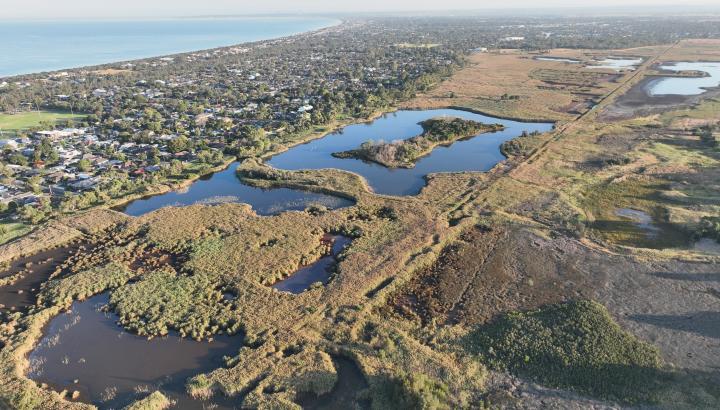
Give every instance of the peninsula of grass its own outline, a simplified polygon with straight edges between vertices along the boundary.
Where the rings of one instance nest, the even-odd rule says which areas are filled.
[[[83,116],[67,112],[55,111],[32,111],[30,112],[23,112],[12,114],[0,114],[0,139],[13,138],[23,131],[28,131],[37,128],[42,128],[45,124],[49,128],[53,128],[61,121],[65,121],[69,120],[76,121],[81,120]]]
[[[413,168],[418,159],[430,153],[436,147],[440,145],[450,145],[458,140],[489,132],[495,132],[505,128],[500,124],[486,124],[475,121],[458,118],[435,118],[420,122],[423,129],[423,134],[408,139],[389,142],[381,141],[377,142],[369,141],[364,143],[357,149],[335,153],[331,154],[338,158],[354,158],[377,163],[389,168]]]

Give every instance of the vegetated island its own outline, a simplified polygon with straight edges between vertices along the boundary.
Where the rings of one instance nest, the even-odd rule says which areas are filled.
[[[408,139],[389,142],[381,141],[375,142],[371,140],[364,143],[357,149],[333,153],[332,155],[338,158],[354,158],[374,162],[389,168],[413,168],[418,159],[430,153],[437,145],[450,145],[460,139],[471,137],[482,133],[493,132],[503,130],[504,126],[500,124],[487,124],[471,120],[467,120],[460,118],[433,118],[420,123],[423,129],[423,133],[417,136]]]

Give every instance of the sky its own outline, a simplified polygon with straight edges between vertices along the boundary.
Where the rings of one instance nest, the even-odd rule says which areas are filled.
[[[373,12],[416,12],[436,10],[474,10],[506,8],[519,9],[595,6],[612,7],[645,6],[660,6],[675,5],[718,6],[718,0],[584,0],[436,0],[432,1],[422,0],[260,0],[120,0],[0,0],[0,19],[73,19],[96,18],[121,18],[138,17],[142,18],[223,15],[261,14],[276,13],[291,14]]]

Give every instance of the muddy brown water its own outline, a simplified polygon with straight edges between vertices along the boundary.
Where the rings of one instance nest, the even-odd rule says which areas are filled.
[[[0,311],[12,311],[21,310],[34,305],[40,285],[46,281],[56,269],[60,265],[78,249],[79,245],[70,245],[40,252],[34,255],[17,259],[11,262],[9,267],[0,274],[0,278],[6,278],[24,271],[21,278],[11,284],[0,286]]]
[[[326,237],[325,240],[332,241],[332,246],[330,254],[307,266],[303,267],[287,278],[274,284],[272,287],[280,291],[289,292],[294,294],[298,294],[303,292],[310,288],[313,284],[319,282],[326,285],[332,274],[332,267],[336,261],[336,257],[353,239],[340,235]]]
[[[43,338],[29,356],[30,366],[28,377],[39,383],[45,383],[57,391],[80,392],[79,401],[95,404],[101,408],[120,408],[158,389],[177,402],[175,409],[201,409],[206,408],[229,409],[240,406],[238,400],[220,398],[207,402],[192,399],[185,394],[185,383],[189,377],[224,366],[223,356],[235,356],[243,343],[242,335],[215,337],[212,342],[197,342],[174,335],[150,340],[124,331],[116,322],[116,315],[99,310],[108,302],[109,294],[102,294],[72,305],[70,310],[52,319],[45,330]]]

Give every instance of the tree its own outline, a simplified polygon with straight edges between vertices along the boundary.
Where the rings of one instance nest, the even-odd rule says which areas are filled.
[[[714,135],[714,127],[709,125],[699,127],[696,131],[699,136],[702,143],[710,147],[715,147],[718,143]]]
[[[175,176],[180,175],[183,171],[184,168],[182,162],[179,160],[175,159],[170,162],[170,165],[168,169],[169,175]]]
[[[91,167],[91,164],[89,160],[85,159],[82,159],[77,162],[76,166],[80,172],[86,172],[90,171]]]
[[[28,204],[20,207],[20,217],[31,224],[35,225],[40,223],[46,216],[42,210],[32,205]]]
[[[178,136],[168,142],[168,150],[173,153],[176,153],[188,150],[191,146],[191,142],[188,137],[182,136]]]
[[[43,179],[39,176],[36,175],[31,177],[26,181],[28,186],[34,193],[38,194],[42,192],[41,185],[43,181]]]
[[[9,158],[9,162],[14,165],[27,166],[28,164],[28,159],[23,155],[19,153],[15,153]]]

